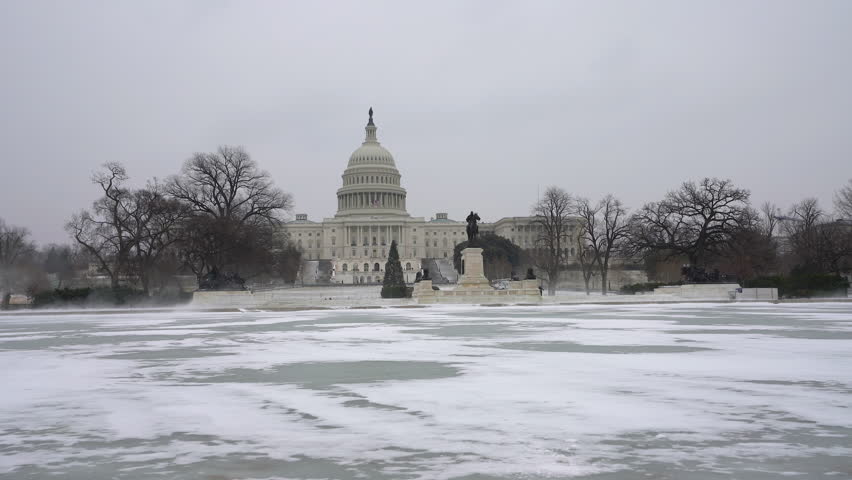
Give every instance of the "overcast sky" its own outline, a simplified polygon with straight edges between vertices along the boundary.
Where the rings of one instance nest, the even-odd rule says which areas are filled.
[[[0,216],[9,223],[29,227],[38,242],[67,242],[63,226],[71,214],[90,205],[97,192],[88,177],[107,160],[123,162],[136,184],[174,174],[194,151],[211,151],[221,144],[242,145],[295,199],[296,211],[317,220],[335,214],[337,189],[351,152],[361,144],[369,106],[373,106],[380,140],[395,156],[412,215],[428,218],[441,211],[459,220],[472,208],[486,221],[527,213],[539,190],[553,183],[577,194],[594,198],[613,192],[633,208],[657,199],[684,180],[712,176],[725,177],[751,190],[754,203],[770,200],[782,205],[813,195],[829,208],[834,192],[852,176],[852,1],[803,1],[445,2],[260,2],[171,1],[113,2],[6,0],[0,2],[0,147]]]

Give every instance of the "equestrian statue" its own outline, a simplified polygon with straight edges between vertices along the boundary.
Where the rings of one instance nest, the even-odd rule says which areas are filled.
[[[476,214],[472,210],[466,219],[467,224],[466,231],[469,243],[473,242],[478,236],[479,232],[479,228],[477,222],[482,219]]]

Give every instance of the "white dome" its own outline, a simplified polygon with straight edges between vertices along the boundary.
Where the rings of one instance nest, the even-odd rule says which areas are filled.
[[[390,152],[376,141],[366,141],[357,149],[352,153],[349,160],[348,167],[372,164],[375,165],[383,165],[395,167],[394,159]]]
[[[366,137],[362,145],[351,154],[348,164],[342,175],[342,187],[337,191],[338,201],[338,212],[336,216],[357,215],[375,215],[408,216],[405,206],[406,191],[401,185],[401,176],[397,170],[393,155],[378,142],[376,134],[377,128],[373,122],[372,107],[369,112],[369,120],[366,127]]]

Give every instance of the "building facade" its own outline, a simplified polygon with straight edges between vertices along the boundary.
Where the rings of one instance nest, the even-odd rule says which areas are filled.
[[[311,278],[306,283],[360,284],[365,283],[380,283],[384,275],[384,268],[391,242],[396,241],[406,281],[413,282],[417,271],[426,264],[451,267],[454,248],[457,244],[466,240],[466,223],[449,219],[446,213],[437,213],[433,219],[410,216],[406,207],[407,194],[393,156],[377,140],[377,129],[370,109],[364,142],[351,155],[342,176],[342,185],[337,191],[337,211],[335,215],[320,222],[311,221],[306,214],[297,214],[296,219],[285,226],[292,240],[303,252],[305,274],[302,278]],[[505,217],[493,223],[480,223],[480,231],[495,233],[511,240],[524,249],[533,248],[539,230],[532,217]],[[574,257],[574,247],[568,247],[565,252]],[[576,241],[568,241],[566,245],[576,245]]]

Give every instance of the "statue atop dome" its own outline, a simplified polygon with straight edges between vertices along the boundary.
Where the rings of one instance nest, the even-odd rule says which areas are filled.
[[[374,125],[373,120],[373,110],[371,106],[369,109],[369,116],[368,125]]]

